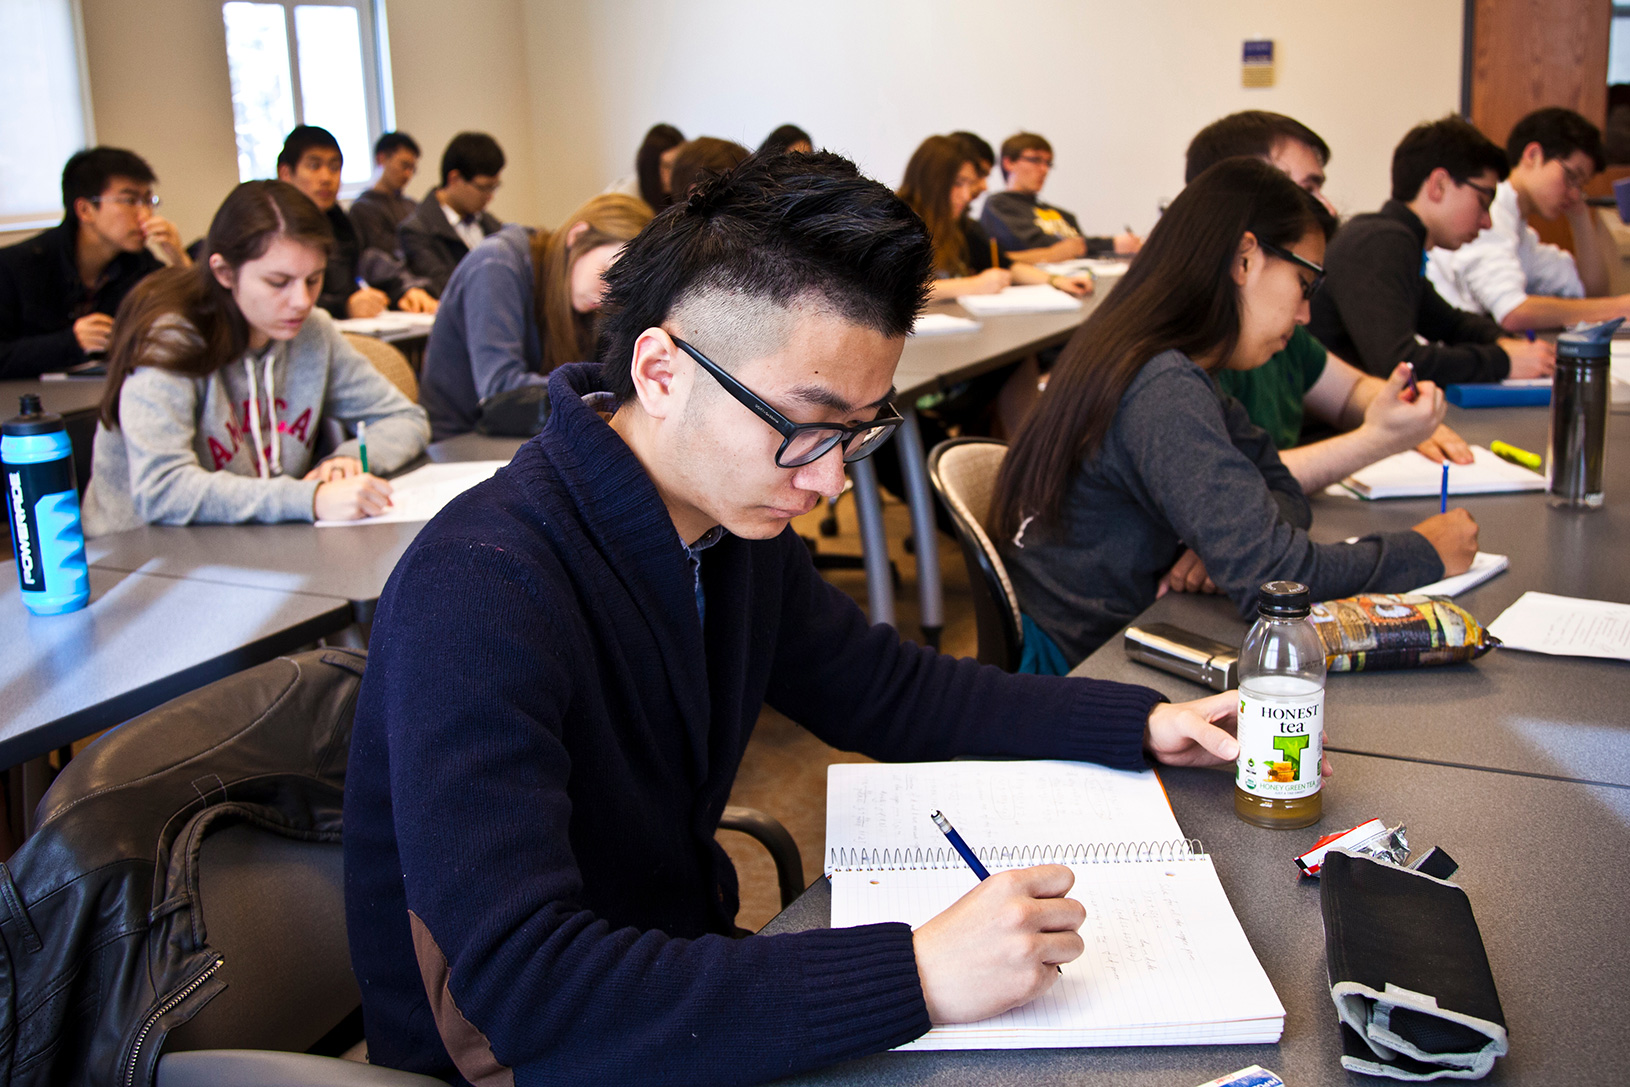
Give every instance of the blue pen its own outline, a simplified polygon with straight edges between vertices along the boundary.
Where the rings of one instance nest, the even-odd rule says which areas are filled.
[[[1418,388],[1416,378],[1416,374],[1414,364],[1405,362],[1404,365],[1408,366],[1408,375],[1405,390],[1408,395],[1406,399],[1409,402],[1413,402],[1418,399]]]
[[[1524,330],[1527,341],[1531,343],[1536,341],[1536,333],[1533,329]]]
[[[990,874],[961,836],[938,809],[931,813],[931,818],[937,827],[981,882],[988,879]],[[1061,974],[1063,967],[1055,965],[1055,969]]]
[[[1442,477],[1440,493],[1440,513],[1446,513],[1447,509],[1447,501],[1449,490],[1449,471],[1450,463],[1446,457],[1442,464]]]

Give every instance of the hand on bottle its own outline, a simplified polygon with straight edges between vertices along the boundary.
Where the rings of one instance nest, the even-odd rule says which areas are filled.
[[[1233,762],[1238,756],[1240,746],[1232,731],[1237,721],[1239,698],[1237,691],[1230,691],[1183,703],[1160,703],[1151,709],[1145,731],[1144,749],[1161,763],[1179,766],[1202,766]]]
[[[322,483],[317,488],[314,500],[314,510],[317,520],[352,520],[382,514],[390,505],[391,486],[387,481],[368,474],[358,474]]]
[[[1464,508],[1456,508],[1445,513],[1433,516],[1413,527],[1414,531],[1425,537],[1437,552],[1443,564],[1445,577],[1454,576],[1468,571],[1478,549],[1478,525]]]
[[[1023,1005],[1048,991],[1058,980],[1057,964],[1068,963],[1081,955],[1085,946],[1078,931],[1087,918],[1084,906],[1064,896],[1073,884],[1074,874],[1061,864],[999,872],[984,880],[944,911],[923,924],[912,935],[922,991],[933,1023],[975,1022]]]

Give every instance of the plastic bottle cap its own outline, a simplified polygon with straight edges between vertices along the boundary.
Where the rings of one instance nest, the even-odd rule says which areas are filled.
[[[1617,318],[1596,325],[1575,329],[1559,336],[1556,342],[1557,355],[1559,359],[1579,360],[1607,360],[1610,354],[1612,337],[1625,319]]]
[[[29,393],[20,396],[20,415],[0,425],[0,433],[9,436],[26,436],[57,432],[65,429],[62,418],[59,414],[43,411],[38,394]]]
[[[1309,587],[1293,581],[1272,581],[1264,584],[1259,590],[1258,611],[1261,616],[1281,618],[1301,618],[1310,614],[1311,601]]]

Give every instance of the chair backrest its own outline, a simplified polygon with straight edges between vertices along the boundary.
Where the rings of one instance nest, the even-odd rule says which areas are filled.
[[[1006,443],[982,438],[956,438],[937,444],[927,457],[930,483],[951,515],[967,567],[975,606],[979,660],[1012,671],[1017,668],[1022,652],[1022,624],[1017,599],[1004,563],[986,529],[995,481],[1007,449]]]
[[[375,337],[352,333],[344,333],[345,339],[406,396],[417,404],[419,400],[419,387],[417,378],[405,355],[396,347]]]

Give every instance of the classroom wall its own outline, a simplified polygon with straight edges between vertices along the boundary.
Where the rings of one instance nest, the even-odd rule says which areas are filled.
[[[555,219],[632,167],[632,156],[646,127],[659,120],[676,124],[688,135],[717,135],[755,146],[774,126],[790,120],[810,130],[818,144],[851,155],[870,173],[893,185],[915,145],[927,134],[971,127],[993,143],[1022,128],[1043,132],[1054,143],[1058,162],[1045,194],[1080,214],[1084,227],[1107,233],[1129,224],[1145,232],[1156,219],[1156,203],[1180,190],[1185,143],[1202,124],[1237,109],[1263,108],[1292,114],[1318,130],[1334,148],[1328,192],[1345,214],[1374,208],[1387,197],[1390,149],[1411,125],[1459,106],[1462,0],[1237,0],[1219,4],[1188,0],[1042,0],[1004,9],[981,0],[836,0],[814,6],[770,0],[629,0],[591,5],[569,0],[523,0],[542,211]],[[1277,41],[1278,85],[1255,91],[1241,88],[1240,43],[1258,36]]]

